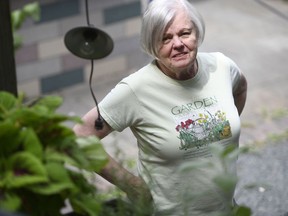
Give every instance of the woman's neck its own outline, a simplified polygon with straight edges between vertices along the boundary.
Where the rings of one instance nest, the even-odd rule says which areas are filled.
[[[186,80],[191,79],[196,76],[196,75],[198,71],[198,63],[196,58],[195,60],[191,66],[182,70],[178,70],[172,71],[170,70],[158,61],[156,59],[156,64],[159,69],[167,76],[173,79],[180,80]]]

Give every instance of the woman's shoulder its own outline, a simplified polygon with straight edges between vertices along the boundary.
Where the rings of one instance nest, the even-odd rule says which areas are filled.
[[[134,82],[134,84],[139,82],[144,83],[142,82],[148,81],[152,78],[151,75],[155,69],[156,64],[155,66],[154,62],[150,62],[138,70],[132,73],[126,77],[122,79],[121,83],[133,84]]]
[[[203,63],[201,64],[208,65],[213,65],[215,66],[220,63],[223,64],[231,65],[235,65],[234,61],[229,57],[221,52],[199,52],[197,56],[197,58]]]
[[[198,52],[197,57],[202,59],[211,60],[209,61],[214,60],[215,60],[219,58],[225,58],[229,59],[229,57],[228,57],[224,54],[221,52]]]

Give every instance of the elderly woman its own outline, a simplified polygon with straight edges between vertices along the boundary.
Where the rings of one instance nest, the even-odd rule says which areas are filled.
[[[145,200],[153,204],[155,215],[171,215],[175,216],[186,215],[207,215],[223,208],[223,204],[216,189],[209,185],[204,176],[203,183],[192,173],[184,173],[179,171],[182,164],[192,164],[204,158],[212,157],[209,145],[219,145],[226,146],[233,145],[238,146],[240,131],[240,115],[245,105],[247,84],[244,76],[232,60],[220,53],[198,53],[198,49],[204,38],[205,28],[202,18],[188,0],[153,0],[150,4],[143,16],[141,37],[142,47],[154,60],[144,67],[122,80],[99,104],[100,113],[104,121],[104,129],[95,131],[94,122],[98,116],[97,109],[92,109],[83,118],[84,124],[75,126],[76,135],[82,136],[95,135],[101,138],[106,136],[114,130],[121,131],[129,127],[136,138],[139,150],[138,165],[139,176],[134,175],[120,165],[111,156],[108,164],[103,168],[100,175],[126,192],[131,201]],[[202,197],[200,201],[192,198],[188,202],[183,194],[193,194],[194,189],[198,192],[204,188],[207,196]]]

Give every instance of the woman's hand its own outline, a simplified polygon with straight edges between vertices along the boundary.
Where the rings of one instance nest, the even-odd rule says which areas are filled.
[[[244,75],[242,73],[240,80],[240,81],[237,88],[233,93],[234,101],[235,105],[237,108],[239,116],[240,116],[244,108],[246,100],[247,92],[247,81]]]

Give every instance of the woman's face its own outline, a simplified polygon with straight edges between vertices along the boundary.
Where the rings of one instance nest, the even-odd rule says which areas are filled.
[[[171,77],[175,79],[183,80],[191,78],[195,75],[195,71],[190,71],[196,63],[195,59],[197,54],[197,43],[196,30],[193,24],[185,13],[177,13],[171,24],[167,28],[164,33],[160,47],[158,52],[158,56],[157,62],[162,72]]]

